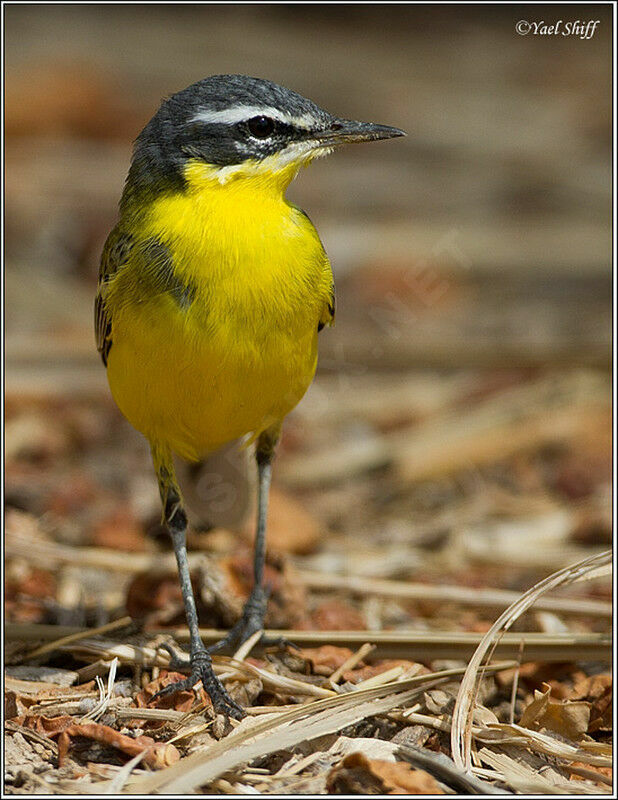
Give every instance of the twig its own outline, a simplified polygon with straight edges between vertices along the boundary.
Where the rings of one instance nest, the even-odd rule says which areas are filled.
[[[28,653],[23,656],[23,660],[29,660],[54,651],[59,649],[63,646],[88,637],[94,636],[124,627],[132,623],[132,618],[127,616],[117,620],[113,621],[97,628],[92,628],[68,635],[49,643],[43,645]]]
[[[80,547],[76,548],[58,544],[32,534],[17,536],[7,524],[5,556],[25,558],[28,562],[48,568],[50,564],[65,564],[133,574],[151,570],[175,570],[175,563],[172,555],[166,554],[154,556],[146,554],[128,553],[117,553],[105,548]],[[373,594],[389,597],[427,600],[435,602],[453,602],[463,605],[496,608],[503,608],[515,602],[518,596],[516,592],[491,588],[477,589],[449,585],[445,586],[318,573],[301,569],[300,578],[309,588],[322,589],[340,588],[362,595]],[[564,614],[612,617],[612,603],[588,599],[545,597],[539,600],[538,609]],[[189,561],[191,568],[204,560],[200,553],[189,553]],[[27,624],[23,629],[21,638],[26,641],[28,630]],[[64,628],[65,635],[75,632],[75,628]]]
[[[58,747],[55,742],[33,730],[17,724],[10,720],[5,720],[4,724],[6,729],[20,734],[26,738],[28,738],[44,746],[48,749],[51,750],[54,755],[58,756]]]
[[[285,637],[303,649],[329,644],[356,649],[368,641],[377,646],[371,655],[372,659],[392,658],[409,659],[423,662],[438,659],[465,659],[471,656],[483,638],[481,634],[473,633],[430,631],[327,631],[283,630],[274,629],[265,631],[265,636],[276,638]],[[495,656],[516,658],[523,639],[525,648],[525,659],[530,661],[539,660],[558,662],[584,659],[606,661],[611,660],[611,635],[598,633],[549,634],[533,632],[504,635],[498,646]],[[207,643],[219,641],[226,632],[213,629],[201,629],[202,638]],[[179,641],[189,641],[189,633],[186,627],[165,631]],[[156,633],[165,632],[161,629]]]
[[[356,684],[356,690],[360,689],[364,689],[381,685],[394,681],[399,680],[405,671],[409,674],[413,670],[408,670],[402,665],[398,665],[394,667],[376,675],[374,675]]]
[[[244,642],[238,648],[233,657],[237,661],[242,661],[246,658],[262,637],[264,632],[263,630],[257,631]]]
[[[229,663],[236,671],[258,677],[261,679],[265,687],[289,693],[323,698],[332,697],[337,692],[300,680],[299,680],[264,669],[245,662],[237,662],[234,658],[226,659],[221,656],[219,660]],[[226,674],[225,677],[231,677]]]
[[[268,638],[287,638],[299,646],[308,648],[331,644],[355,650],[369,641],[376,646],[370,659],[397,658],[426,662],[438,659],[466,659],[471,657],[483,637],[475,633],[420,631],[316,631],[271,629],[264,632]],[[549,634],[534,632],[504,634],[497,648],[496,656],[516,658],[523,640],[525,660],[542,660],[550,662],[593,660],[607,662],[611,660],[611,635],[600,633]],[[157,665],[165,668],[169,663],[169,655],[153,648],[85,638],[98,629],[86,629],[60,648],[86,661],[107,660],[118,657],[121,664]],[[6,623],[5,635],[8,640],[53,638],[57,631],[56,626],[27,624]],[[164,633],[181,642],[189,641],[189,630],[183,627],[175,629],[158,629],[152,633]],[[206,644],[217,642],[225,635],[225,631],[213,629],[200,629],[202,637]]]
[[[510,702],[509,717],[509,721],[512,725],[514,722],[515,708],[520,671],[524,647],[523,640],[521,643],[517,661],[517,666],[514,674],[512,688]]]
[[[588,769],[580,766],[568,765],[567,768],[570,772],[591,781],[602,783],[606,785],[613,786],[613,778],[600,772]]]
[[[114,657],[109,670],[106,690],[99,675],[95,677],[101,693],[101,697],[99,703],[88,713],[83,717],[82,722],[90,719],[95,721],[101,717],[105,712],[109,705],[113,695],[113,690],[118,664],[118,659]]]
[[[459,407],[433,420],[378,437],[374,436],[364,440],[361,447],[356,441],[351,441],[327,452],[307,453],[282,460],[280,474],[286,483],[300,486],[323,485],[343,480],[371,469],[393,464],[404,481],[415,481],[434,478],[506,458],[520,451],[537,447],[548,442],[561,442],[588,431],[591,413],[612,409],[606,380],[593,372],[580,370],[561,376],[549,375],[532,382],[509,389],[464,408]]]
[[[375,645],[368,643],[364,643],[361,647],[346,660],[331,675],[325,682],[334,688],[344,672],[352,669],[361,661],[373,650],[375,649]]]
[[[436,778],[461,794],[510,794],[503,789],[498,789],[492,785],[458,769],[452,760],[442,753],[435,753],[423,748],[419,748],[408,745],[403,745],[398,748],[397,752],[402,758],[415,766],[428,772]]]
[[[178,711],[171,709],[125,707],[113,708],[114,715],[119,719],[143,719],[147,721],[155,721],[178,722],[186,716],[186,712]]]
[[[518,600],[521,594],[514,591],[490,588],[479,589],[452,585],[438,585],[323,573],[300,570],[299,575],[301,581],[310,588],[327,590],[344,589],[363,597],[372,594],[400,599],[409,599],[443,603],[452,602],[468,606],[495,608],[507,607]],[[612,603],[587,599],[552,597],[545,596],[536,603],[536,609],[565,614],[598,616],[611,618],[613,610]]]
[[[613,762],[611,756],[594,754],[586,750],[578,743],[571,743],[565,740],[559,739],[540,731],[534,731],[516,724],[511,725],[506,723],[489,723],[486,731],[479,730],[476,737],[488,743],[494,743],[498,741],[487,732],[499,731],[506,737],[511,739],[510,743],[516,745],[525,745],[530,749],[557,758],[580,762],[602,767],[612,767]]]

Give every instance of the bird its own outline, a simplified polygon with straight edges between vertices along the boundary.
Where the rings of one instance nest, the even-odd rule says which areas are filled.
[[[286,190],[301,168],[343,144],[405,136],[400,128],[336,117],[305,97],[266,79],[234,74],[209,76],[166,98],[137,137],[120,202],[118,221],[103,246],[95,304],[95,335],[113,398],[123,415],[148,441],[162,505],[162,516],[173,543],[190,640],[190,653],[181,664],[188,677],[165,688],[159,695],[196,687],[200,680],[216,711],[240,720],[245,714],[212,671],[212,654],[240,643],[262,628],[268,596],[264,583],[267,507],[273,460],[283,421],[307,391],[316,370],[319,331],[335,322],[335,294],[331,265],[316,229],[305,212],[285,197]],[[239,620],[220,642],[206,649],[201,637],[187,558],[187,512],[174,464],[175,456],[194,463],[236,440],[254,448],[257,471],[257,515],[254,554],[254,584]]]

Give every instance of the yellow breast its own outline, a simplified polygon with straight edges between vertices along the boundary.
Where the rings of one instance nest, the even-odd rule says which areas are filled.
[[[306,216],[284,200],[283,192],[292,175],[251,175],[220,183],[206,165],[194,162],[187,168],[187,191],[158,198],[140,218],[139,237],[155,237],[169,249],[176,280],[192,287],[191,302],[181,306],[168,294],[145,291],[128,264],[110,287],[109,300],[113,318],[112,345],[108,361],[108,375],[114,398],[129,421],[152,441],[168,444],[182,456],[193,460],[242,435],[258,433],[284,417],[302,397],[312,380],[317,360],[317,326],[330,295],[332,278],[330,267],[317,233]]]

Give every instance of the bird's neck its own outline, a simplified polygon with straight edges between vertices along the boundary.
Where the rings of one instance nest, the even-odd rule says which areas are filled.
[[[257,198],[261,196],[282,199],[289,185],[303,164],[298,162],[281,163],[272,157],[261,161],[247,161],[240,164],[225,166],[212,165],[196,160],[189,161],[184,170],[184,177],[188,191],[197,194],[205,192],[211,194],[214,198],[229,193],[240,193]]]
[[[250,237],[254,246],[258,246],[263,235],[274,236],[274,229],[284,226],[292,209],[285,199],[285,191],[300,167],[289,164],[278,170],[255,169],[253,162],[221,168],[194,160],[188,164],[184,171],[185,187],[183,193],[170,196],[169,200],[175,209],[184,209],[181,215],[176,215],[177,223],[183,227],[183,235],[187,236],[187,230],[197,231],[201,229],[212,241],[218,239],[217,231],[230,242],[239,242],[246,236]],[[191,214],[192,220],[182,218],[187,214]],[[172,214],[168,222],[172,225]]]
[[[184,269],[192,273],[207,273],[210,277],[220,273],[219,278],[232,278],[238,270],[245,271],[250,264],[252,277],[258,282],[261,273],[270,280],[277,270],[273,262],[279,260],[289,266],[296,256],[305,261],[319,261],[321,244],[309,220],[285,199],[285,190],[298,170],[298,165],[289,165],[278,171],[239,171],[222,181],[219,169],[194,161],[184,172],[185,187],[183,191],[164,194],[149,204],[143,215],[143,235],[155,235],[178,253],[176,270]],[[195,274],[186,276],[195,279]]]

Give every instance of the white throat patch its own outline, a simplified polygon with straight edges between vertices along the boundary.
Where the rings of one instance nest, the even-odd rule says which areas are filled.
[[[214,180],[223,185],[236,178],[243,177],[255,177],[261,175],[270,175],[281,171],[293,164],[297,164],[297,171],[314,159],[328,155],[333,148],[324,146],[316,140],[290,143],[286,148],[279,152],[262,159],[250,159],[241,163],[218,167],[209,164],[209,172]]]

